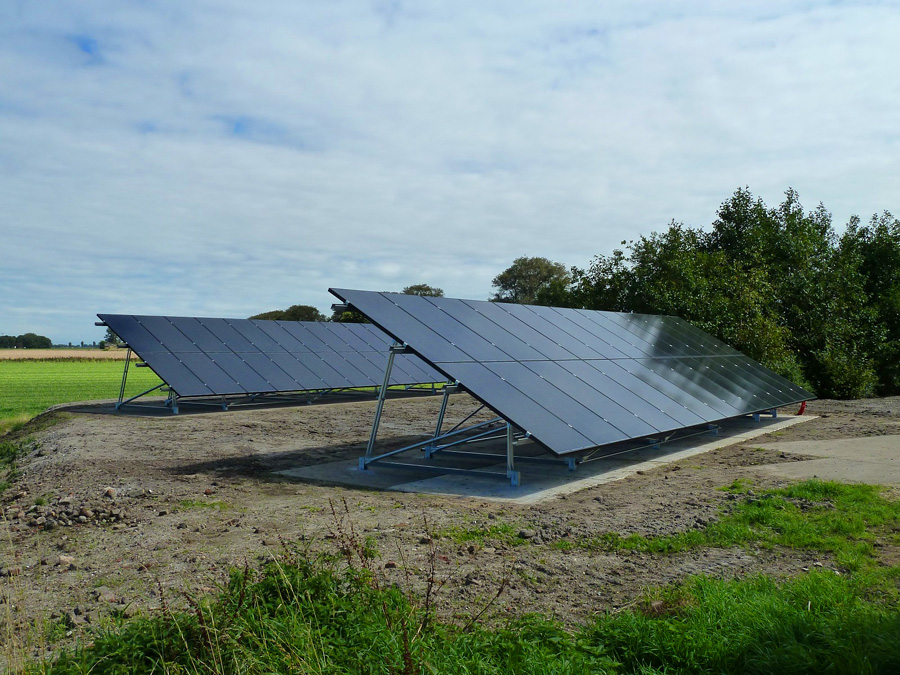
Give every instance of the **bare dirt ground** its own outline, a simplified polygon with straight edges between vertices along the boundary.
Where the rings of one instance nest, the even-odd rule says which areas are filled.
[[[815,564],[832,565],[810,554],[779,550],[711,549],[667,556],[597,552],[575,544],[609,533],[659,535],[702,527],[725,509],[734,497],[719,489],[739,478],[760,491],[784,483],[757,469],[760,465],[797,459],[756,445],[776,441],[847,438],[900,433],[900,398],[847,401],[813,401],[806,412],[819,418],[766,436],[528,507],[471,498],[360,490],[288,480],[273,473],[281,469],[360,456],[368,436],[375,402],[361,401],[173,416],[65,413],[57,424],[34,435],[38,443],[19,464],[21,474],[0,499],[0,632],[30,655],[44,653],[48,625],[67,624],[70,641],[115,617],[183,602],[183,594],[215,589],[231,568],[256,565],[295,545],[334,551],[335,507],[361,536],[373,538],[381,554],[376,564],[388,581],[423,586],[432,560],[444,585],[438,595],[438,609],[447,617],[469,617],[505,584],[503,593],[488,613],[495,617],[541,611],[571,624],[634,602],[645,589],[702,574],[726,577],[760,573],[792,576]],[[386,442],[419,438],[433,423],[438,396],[390,401],[381,429]],[[447,419],[460,419],[473,408],[466,395],[455,396]],[[453,532],[480,530],[486,533],[467,542]]]

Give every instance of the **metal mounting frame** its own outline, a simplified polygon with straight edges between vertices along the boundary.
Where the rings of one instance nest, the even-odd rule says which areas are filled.
[[[179,404],[214,407],[227,411],[233,407],[243,407],[257,405],[265,405],[279,402],[301,404],[311,404],[329,395],[370,397],[374,394],[379,396],[383,387],[332,388],[315,390],[300,390],[293,392],[252,393],[243,395],[181,396],[169,385],[165,381],[131,397],[125,398],[125,392],[133,350],[128,346],[118,397],[114,407],[117,411],[125,407],[149,409],[153,410],[170,409],[173,415],[179,415]],[[388,386],[387,391],[402,391],[432,395],[438,391],[433,382],[429,388],[416,385]],[[161,405],[134,402],[156,391],[166,393],[166,398]],[[145,362],[136,362],[134,367],[149,367]]]
[[[449,473],[509,479],[512,486],[516,487],[521,484],[521,474],[516,467],[516,462],[566,464],[570,470],[576,470],[576,457],[564,457],[560,458],[517,456],[514,451],[519,442],[530,438],[530,434],[499,416],[466,427],[466,422],[488,406],[482,404],[448,431],[442,431],[450,394],[461,391],[461,384],[449,380],[442,389],[443,396],[434,431],[430,438],[416,443],[375,455],[375,447],[384,407],[384,386],[380,389],[371,431],[364,456],[359,458],[359,470],[366,470],[375,463],[388,467],[445,474]],[[424,450],[426,460],[442,455],[500,460],[501,456],[494,453],[450,449],[477,443],[505,439],[506,443],[506,473],[487,470],[396,461],[389,459],[415,449]],[[383,382],[389,383],[395,355],[412,352],[405,343],[395,342],[390,349]]]

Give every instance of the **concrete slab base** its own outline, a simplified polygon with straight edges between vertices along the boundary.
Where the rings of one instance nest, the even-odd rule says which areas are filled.
[[[608,455],[579,465],[576,471],[569,471],[564,463],[536,464],[520,461],[516,467],[521,473],[522,486],[512,487],[507,479],[464,474],[437,474],[431,470],[406,470],[375,464],[364,470],[359,470],[357,460],[336,462],[279,471],[281,475],[298,479],[337,484],[366,489],[378,489],[481,498],[525,504],[530,504],[616,480],[692,456],[730,445],[743,443],[755,437],[816,418],[812,416],[793,416],[777,419],[763,417],[758,423],[747,417],[723,422],[717,435],[705,432],[665,443],[659,449],[616,446]],[[453,458],[453,465],[504,474],[506,457],[499,451],[495,460],[482,459],[475,463],[468,459]]]
[[[887,485],[900,485],[900,435],[886,435],[834,440],[783,442],[765,444],[760,446],[786,453],[817,457],[817,459],[764,466],[760,468],[774,475],[800,480],[815,478],[827,480]]]

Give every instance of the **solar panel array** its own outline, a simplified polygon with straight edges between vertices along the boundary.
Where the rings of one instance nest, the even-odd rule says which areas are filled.
[[[633,438],[647,437],[812,399],[813,395],[683,320],[673,317],[556,308],[340,289],[330,289],[333,294],[364,315],[507,420],[561,456]]]
[[[355,324],[211,318],[97,314],[167,385],[182,397],[268,393],[380,386],[383,382],[391,339],[372,324]],[[399,354],[395,357],[391,385],[408,385],[441,382],[446,378],[413,354]]]

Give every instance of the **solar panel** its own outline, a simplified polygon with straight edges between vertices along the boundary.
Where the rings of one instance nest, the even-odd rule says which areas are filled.
[[[331,288],[332,293],[463,388],[509,422],[560,456],[634,438],[653,436],[811,399],[813,395],[683,320],[673,317],[509,304]]]
[[[130,347],[179,397],[254,394],[381,386],[383,381],[391,339],[375,327],[367,324],[346,324],[323,322],[295,322],[237,319],[98,314],[99,318]],[[413,385],[444,381],[443,375],[414,355],[396,357],[390,385]]]

